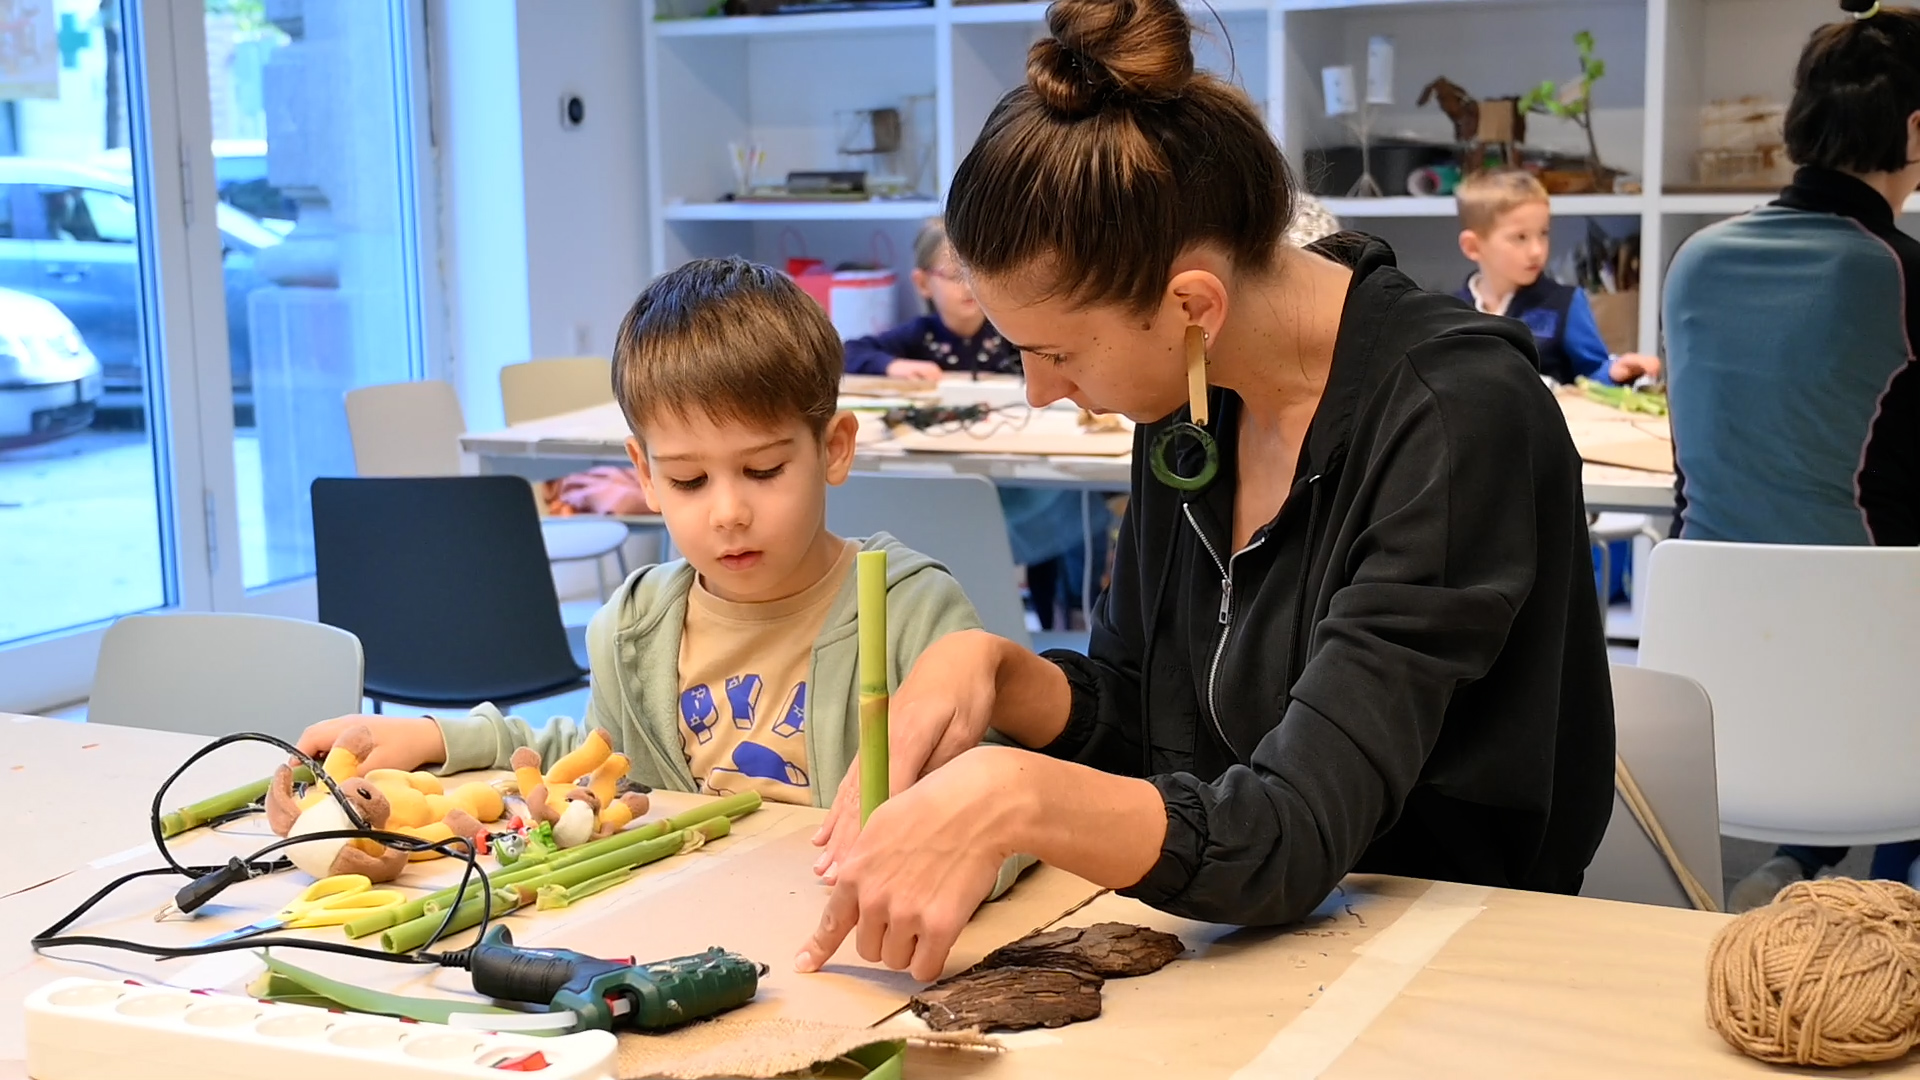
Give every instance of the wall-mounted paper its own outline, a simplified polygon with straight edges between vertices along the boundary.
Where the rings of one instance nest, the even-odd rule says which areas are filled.
[[[1366,103],[1376,105],[1391,105],[1394,101],[1394,46],[1393,39],[1388,36],[1374,36],[1369,39],[1367,51],[1367,78]]]
[[[1352,65],[1325,66],[1322,70],[1323,90],[1327,116],[1332,117],[1351,115],[1358,111],[1354,74]]]

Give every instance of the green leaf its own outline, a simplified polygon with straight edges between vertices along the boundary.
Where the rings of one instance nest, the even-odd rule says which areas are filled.
[[[1596,57],[1587,61],[1585,70],[1587,81],[1590,83],[1598,80],[1604,76],[1606,71],[1606,65],[1604,60]]]
[[[1582,54],[1591,54],[1595,44],[1593,36],[1590,31],[1584,30],[1577,32],[1574,39],[1577,47]]]

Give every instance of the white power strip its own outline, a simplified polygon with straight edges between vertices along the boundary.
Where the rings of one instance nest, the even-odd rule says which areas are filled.
[[[162,1080],[338,1080],[345,1077],[387,1080],[440,1080],[450,1078],[501,1080],[514,1075],[538,1076],[546,1080],[613,1080],[617,1039],[611,1032],[593,1031],[543,1038],[486,1032],[287,1004],[265,1003],[241,996],[71,977],[46,986],[26,998],[27,1074],[35,1080],[117,1080],[132,1076]]]

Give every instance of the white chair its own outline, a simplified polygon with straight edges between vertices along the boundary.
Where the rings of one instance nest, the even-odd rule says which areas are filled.
[[[1741,544],[1677,540],[1655,546],[1650,561],[1647,604],[1639,657],[1641,666],[1698,680],[1712,699],[1721,831],[1736,838],[1779,843],[1842,846],[1920,839],[1920,621],[1920,549]]]
[[[542,358],[501,368],[500,379],[505,419],[511,425],[582,410],[614,401],[611,379],[611,361],[600,357]]]
[[[1712,705],[1703,689],[1693,680],[1672,674],[1622,665],[1612,666],[1612,684],[1618,752],[1673,850],[1719,909],[1724,907],[1720,830],[1715,778]],[[1616,788],[1612,815],[1599,849],[1587,872],[1581,896],[1675,907],[1693,906],[1667,859],[1636,818],[1624,795]]]
[[[259,615],[184,613],[127,616],[112,624],[103,637],[87,715],[89,722],[208,735],[257,730],[291,741],[307,726],[333,717],[358,713],[362,710],[363,656],[359,638],[345,630],[314,622]]]
[[[346,407],[357,472],[362,477],[458,476],[463,472],[458,440],[466,426],[457,394],[450,384],[436,379],[356,388],[346,394]],[[614,557],[623,579],[628,570],[622,549],[630,532],[623,522],[596,517],[542,519],[541,526],[550,562],[593,561],[598,572],[609,554]],[[602,596],[607,594],[604,572],[599,583]]]
[[[827,527],[840,536],[861,537],[886,531],[902,543],[943,563],[975,606],[984,629],[1027,647],[1031,646],[1003,512],[992,481],[978,476],[924,474],[902,475],[855,473],[843,485],[828,489]]]

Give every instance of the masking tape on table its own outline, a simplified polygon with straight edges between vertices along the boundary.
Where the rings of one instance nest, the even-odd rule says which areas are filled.
[[[1355,950],[1356,959],[1310,1007],[1279,1031],[1260,1053],[1234,1074],[1234,1080],[1308,1080],[1326,1071],[1393,1001],[1460,929],[1482,912],[1492,889],[1437,881],[1398,920]]]

